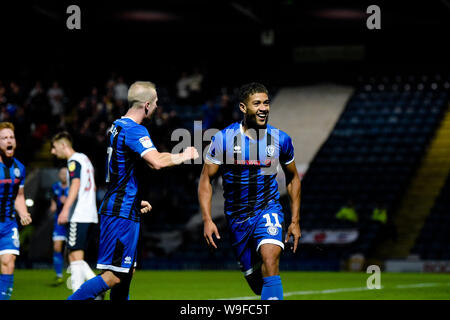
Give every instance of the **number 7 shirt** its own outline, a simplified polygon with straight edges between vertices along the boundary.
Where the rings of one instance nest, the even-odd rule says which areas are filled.
[[[130,118],[123,117],[114,121],[108,132],[108,146],[107,151],[106,180],[108,189],[98,211],[102,215],[117,216],[121,218],[128,219],[135,221],[140,221],[140,205],[144,190],[139,189],[139,181],[136,169],[138,161],[148,152],[156,149],[151,139],[147,129]]]

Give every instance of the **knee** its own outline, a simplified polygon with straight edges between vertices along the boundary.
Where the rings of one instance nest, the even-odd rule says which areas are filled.
[[[2,273],[8,274],[12,274],[14,270],[15,260],[16,259],[15,255],[10,254],[6,254],[1,257],[1,269]]]
[[[279,258],[274,256],[267,256],[269,257],[264,257],[262,263],[262,273],[263,277],[273,276],[279,274]]]
[[[56,252],[61,252],[62,250],[62,246],[58,243],[55,242],[53,248],[55,253]]]
[[[84,260],[84,251],[80,250],[73,250],[75,251],[70,251],[68,256],[69,258],[69,262],[79,261],[80,260]]]

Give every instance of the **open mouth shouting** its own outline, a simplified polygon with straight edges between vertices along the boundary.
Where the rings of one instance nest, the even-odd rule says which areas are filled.
[[[6,148],[6,152],[4,153],[8,156],[12,156],[14,152],[14,148],[13,145],[8,145]]]

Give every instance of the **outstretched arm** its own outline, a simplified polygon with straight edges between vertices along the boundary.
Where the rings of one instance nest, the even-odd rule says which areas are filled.
[[[152,150],[144,154],[143,158],[152,169],[158,170],[163,168],[181,164],[182,163],[187,160],[195,159],[199,157],[197,150],[193,147],[188,147],[181,153],[175,154],[164,152],[161,153],[156,150]]]
[[[292,235],[294,239],[293,248],[293,252],[296,252],[299,240],[301,236],[300,223],[299,225],[300,217],[300,204],[301,184],[300,180],[294,160],[290,163],[282,167],[286,177],[286,184],[287,190],[290,200],[290,205],[292,214],[291,221],[286,234],[285,242],[287,243],[291,235]]]
[[[208,245],[213,247],[217,249],[217,246],[214,241],[212,236],[213,232],[218,240],[220,237],[217,227],[212,220],[211,211],[212,188],[211,181],[212,177],[214,177],[218,171],[220,165],[212,164],[207,159],[203,167],[199,182],[198,191],[198,198],[202,214],[202,217],[204,225],[204,237]]]

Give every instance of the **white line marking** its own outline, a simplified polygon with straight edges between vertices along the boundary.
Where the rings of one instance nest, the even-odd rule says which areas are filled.
[[[326,294],[338,293],[345,292],[368,291],[375,291],[378,289],[369,289],[366,287],[356,287],[352,288],[341,288],[320,290],[300,291],[288,292],[284,293],[284,297],[299,295]],[[396,285],[396,286],[390,288],[397,289],[416,288],[420,288],[440,286],[450,286],[450,283],[417,283],[415,284]],[[259,300],[261,296],[247,296],[243,297],[237,297],[217,299],[215,300]],[[385,288],[383,285],[380,290]]]
[[[401,289],[406,288],[417,288],[428,287],[432,287],[442,285],[450,285],[450,283],[417,283],[417,284],[399,285],[398,285],[395,287]]]

